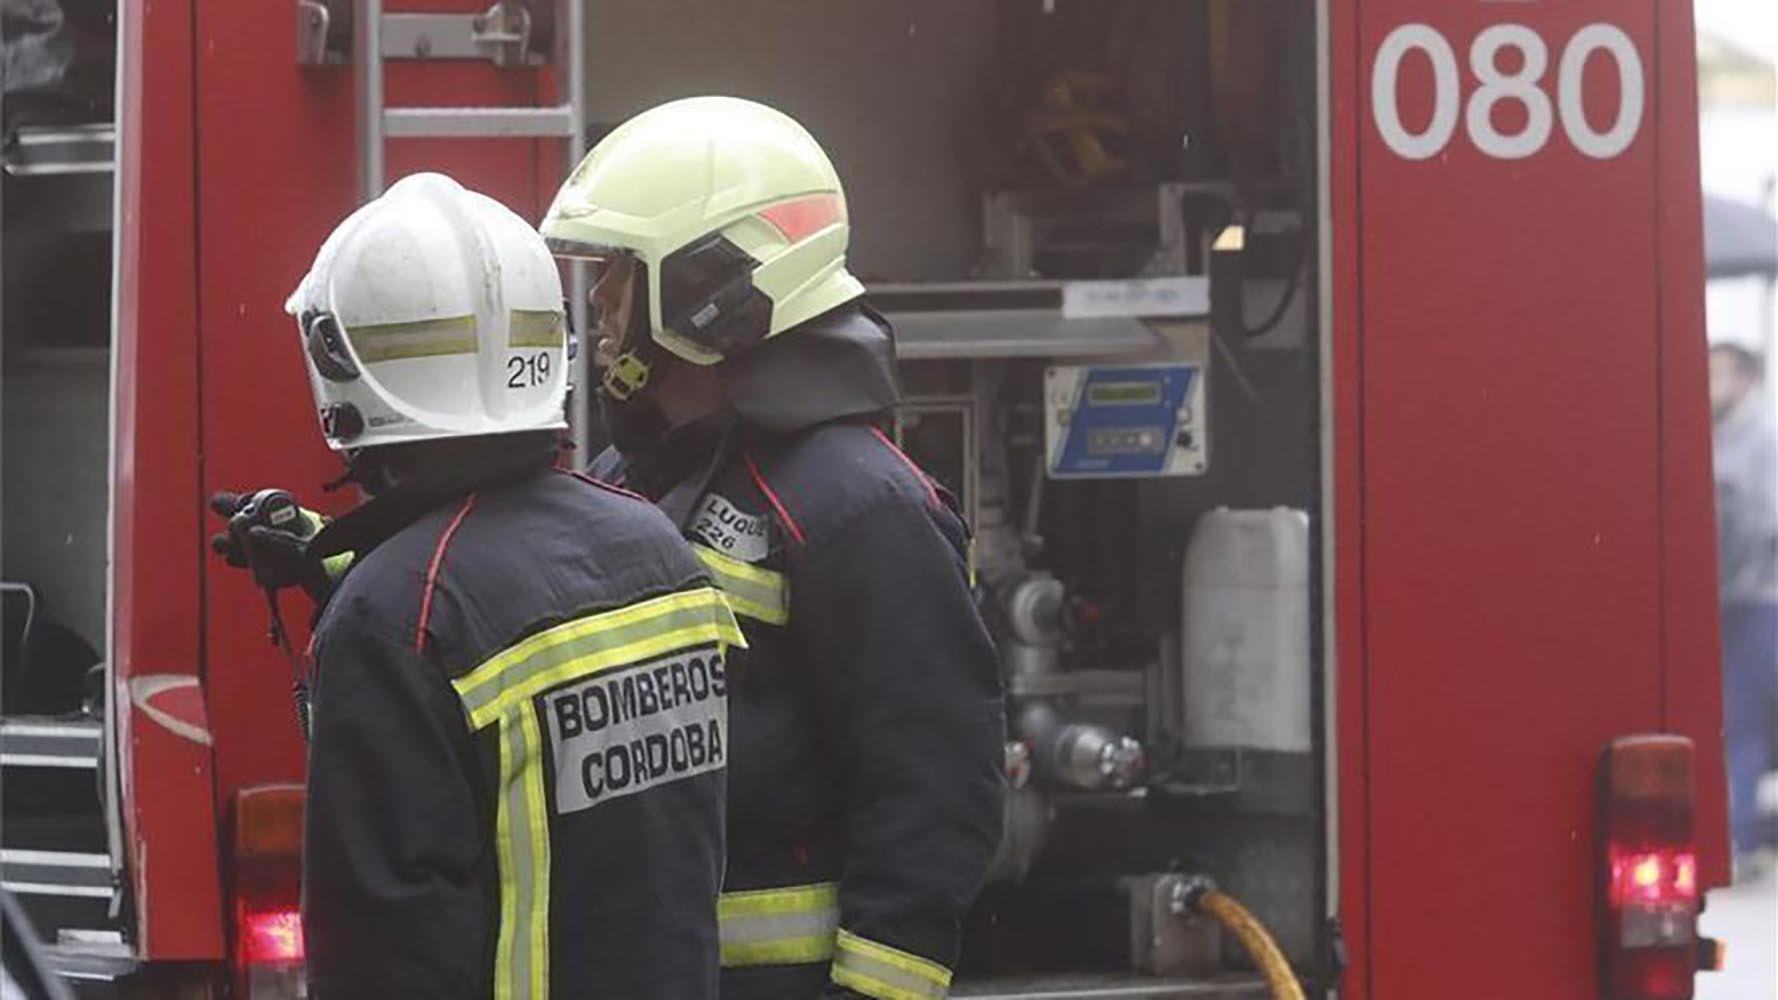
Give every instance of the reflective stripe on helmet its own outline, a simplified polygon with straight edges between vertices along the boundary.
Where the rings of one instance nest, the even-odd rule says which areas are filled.
[[[833,958],[835,935],[839,923],[838,890],[833,882],[723,893],[718,900],[718,911],[722,966],[729,967],[815,963]]]
[[[513,347],[551,348],[563,346],[566,334],[565,312],[552,310],[512,310],[509,314],[508,346]]]
[[[952,975],[950,970],[935,962],[840,929],[837,933],[835,956],[831,975],[834,982],[879,1000],[942,1000],[947,994]]]
[[[359,360],[366,364],[393,360],[477,353],[478,341],[475,316],[470,315],[418,321],[350,326],[347,335]]]
[[[761,209],[757,215],[775,227],[788,242],[796,243],[821,230],[846,221],[846,207],[843,199],[836,193],[820,193],[790,199]]]

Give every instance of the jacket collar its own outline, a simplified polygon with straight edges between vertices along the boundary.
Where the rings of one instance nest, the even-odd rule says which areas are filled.
[[[350,551],[360,558],[400,530],[434,510],[476,491],[527,479],[550,468],[556,453],[553,443],[547,448],[523,447],[509,450],[504,456],[494,449],[466,455],[463,460],[402,482],[330,522],[309,544],[308,553],[317,560]]]

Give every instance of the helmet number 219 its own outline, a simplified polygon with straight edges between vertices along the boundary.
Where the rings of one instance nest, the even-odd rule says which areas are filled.
[[[551,358],[548,352],[531,355],[514,355],[509,357],[507,363],[508,378],[506,384],[510,389],[526,389],[546,384],[549,379]]]

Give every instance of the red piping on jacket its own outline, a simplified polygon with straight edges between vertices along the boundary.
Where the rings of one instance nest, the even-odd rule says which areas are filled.
[[[477,495],[473,493],[466,497],[456,514],[439,537],[428,570],[424,588],[420,614],[415,633],[415,653],[424,652],[425,639],[437,578],[446,551],[454,535],[475,504]]]
[[[929,475],[908,456],[878,427],[870,425],[869,430],[912,471],[927,490],[929,500],[936,509],[942,507],[943,503]]]
[[[743,451],[742,456],[754,482],[765,496],[798,545],[806,544],[806,538],[800,526],[791,515],[776,493],[763,476],[750,453]]]
[[[579,471],[556,468],[554,471],[571,477],[604,491],[646,503],[650,502],[647,498],[624,487],[621,482],[613,483],[599,480],[583,472]]]

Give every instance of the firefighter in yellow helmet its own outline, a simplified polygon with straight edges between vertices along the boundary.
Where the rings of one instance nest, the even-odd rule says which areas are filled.
[[[962,917],[979,889],[1000,833],[1004,710],[998,662],[969,585],[967,528],[948,493],[898,450],[882,426],[898,398],[891,333],[845,265],[849,228],[841,181],[820,146],[797,122],[776,110],[734,98],[704,97],[663,104],[621,125],[590,152],[561,189],[541,228],[554,254],[593,262],[592,307],[603,373],[598,399],[616,447],[594,462],[593,475],[648,495],[681,527],[738,613],[750,648],[732,657],[728,865],[719,910],[724,997],[942,997],[949,987]]]

